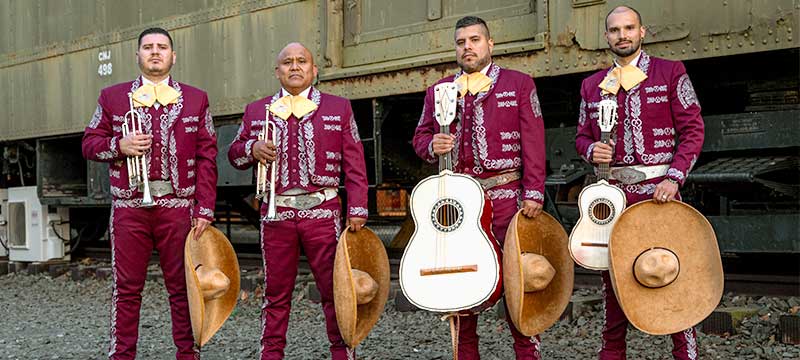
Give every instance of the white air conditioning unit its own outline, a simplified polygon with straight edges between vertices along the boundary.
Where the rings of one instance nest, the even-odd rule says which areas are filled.
[[[68,221],[68,208],[58,208],[42,205],[38,199],[37,188],[33,187],[17,187],[8,189],[7,218],[9,257],[9,261],[24,262],[42,262],[55,259],[65,259],[65,243],[56,235],[56,231],[62,238],[69,238],[70,232]]]
[[[7,189],[0,189],[0,257],[9,256],[5,246],[8,246],[8,228],[7,224],[8,204],[8,193]]]

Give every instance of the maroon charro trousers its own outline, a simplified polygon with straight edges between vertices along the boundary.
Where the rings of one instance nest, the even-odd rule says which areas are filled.
[[[619,304],[614,292],[608,271],[602,271],[604,310],[605,322],[602,332],[602,344],[599,354],[599,360],[626,360],[626,337],[629,322]],[[675,359],[684,360],[697,359],[698,354],[695,329],[693,327],[671,335],[673,346],[672,354]],[[652,198],[652,194],[640,194],[626,192],[627,206]],[[676,197],[680,199],[680,193]]]
[[[194,345],[187,298],[184,264],[184,247],[186,238],[191,227],[191,207],[179,205],[191,203],[184,199],[161,198],[162,204],[149,208],[141,208],[129,207],[130,201],[116,199],[112,207],[110,228],[112,253],[112,272],[113,280],[109,359],[135,359],[138,336],[139,318],[143,289],[147,275],[147,268],[153,249],[158,251],[165,285],[168,293],[172,322],[172,334],[174,343],[177,348],[176,359],[199,359],[199,354]]]
[[[277,208],[278,220],[272,221],[262,220],[261,233],[261,248],[264,261],[265,287],[261,318],[262,330],[260,356],[261,360],[270,360],[283,359],[293,290],[297,273],[301,246],[307,258],[320,294],[331,352],[333,360],[341,360],[354,359],[355,354],[343,341],[337,323],[333,298],[333,268],[338,236],[341,230],[340,204],[338,198],[334,198],[312,209],[300,210],[282,207]]]
[[[477,327],[478,315],[460,317],[458,356],[459,360],[475,360],[480,359],[478,342]],[[502,248],[510,221],[519,208],[518,198],[492,199],[493,212],[492,231]],[[514,351],[518,360],[540,360],[540,340],[539,336],[528,337],[519,332],[514,325],[506,309],[506,320],[509,326],[514,342]],[[519,182],[514,182],[498,188],[519,188]]]

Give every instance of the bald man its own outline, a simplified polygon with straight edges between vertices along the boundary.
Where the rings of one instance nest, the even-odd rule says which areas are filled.
[[[341,231],[341,204],[337,193],[342,175],[347,196],[347,224],[353,232],[365,224],[367,216],[367,179],[363,149],[349,100],[320,92],[311,85],[318,73],[311,52],[300,43],[290,43],[278,54],[274,73],[283,88],[274,95],[248,104],[239,131],[228,152],[229,162],[238,169],[247,169],[261,162],[269,167],[276,166],[277,173],[275,187],[277,210],[277,219],[265,218],[269,199],[265,197],[261,209],[261,248],[264,261],[265,284],[260,355],[261,360],[283,359],[292,296],[301,246],[308,260],[321,297],[332,359],[355,359],[354,351],[346,346],[338,330],[333,299],[333,265],[338,237]],[[265,118],[277,126],[277,142],[256,140],[265,126]]]
[[[613,67],[599,71],[583,81],[581,91],[582,100],[579,115],[576,138],[577,152],[590,164],[612,164],[612,183],[625,192],[628,206],[651,198],[658,204],[680,199],[679,190],[696,161],[702,148],[704,136],[704,126],[699,103],[683,63],[650,56],[640,48],[646,33],[639,12],[627,6],[615,7],[607,16],[605,37],[615,58]],[[626,338],[628,321],[616,298],[608,271],[602,271],[605,318],[599,360],[626,360]],[[618,105],[618,121],[611,145],[600,142],[601,132],[597,122],[597,107],[599,102],[607,99],[615,100]],[[682,360],[697,359],[696,331],[692,327],[671,336],[673,344],[673,358]],[[639,172],[647,176],[615,179],[615,174],[624,171]],[[625,79],[617,79],[614,69],[624,69]]]

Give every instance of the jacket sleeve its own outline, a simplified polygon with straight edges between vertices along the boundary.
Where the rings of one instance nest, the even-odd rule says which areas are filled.
[[[365,158],[363,146],[361,142],[353,112],[349,101],[345,99],[346,111],[343,118],[349,119],[343,123],[341,134],[342,154],[342,170],[345,175],[344,180],[344,184],[348,199],[347,200],[348,207],[347,218],[354,217],[367,219],[368,213],[367,201],[368,197],[368,180],[366,172]]]
[[[594,134],[592,123],[587,100],[589,97],[587,93],[587,87],[586,80],[584,80],[581,87],[581,100],[579,108],[579,113],[576,134],[575,145],[579,156],[588,163],[592,164],[592,153],[595,141],[598,141]]]
[[[120,138],[114,135],[111,116],[107,100],[107,96],[103,90],[99,96],[97,106],[87,127],[86,127],[82,141],[82,154],[85,159],[100,162],[110,162],[124,158],[124,154],[120,151],[119,144]]]
[[[675,61],[670,82],[669,96],[674,126],[676,130],[677,146],[670,167],[667,172],[667,177],[676,181],[682,186],[695,163],[702,149],[704,138],[704,124],[701,114],[701,108],[691,82],[683,64]]]
[[[432,147],[431,147],[433,135],[438,132],[436,124],[434,120],[433,87],[430,87],[426,92],[421,116],[416,128],[412,143],[416,153],[420,158],[429,163],[435,163],[438,159],[433,153]]]
[[[252,122],[258,117],[251,105],[246,106],[242,122],[235,137],[228,150],[228,158],[231,165],[235,168],[240,170],[244,170],[253,166],[256,162],[252,152],[253,145],[257,140],[255,136],[251,136],[251,132]]]
[[[195,218],[202,218],[210,221],[214,221],[214,212],[216,199],[217,177],[218,175],[216,163],[216,159],[218,151],[216,135],[212,117],[210,113],[207,95],[203,95],[204,126],[199,129],[197,133],[196,150],[196,162],[197,170],[195,199],[196,203],[193,213]]]
[[[535,85],[532,79],[526,76],[523,80],[521,89],[518,93],[520,98],[519,104],[520,129],[521,133],[522,173],[522,199],[534,201],[540,203],[544,203],[544,192],[546,173],[546,162],[544,128],[542,113]]]

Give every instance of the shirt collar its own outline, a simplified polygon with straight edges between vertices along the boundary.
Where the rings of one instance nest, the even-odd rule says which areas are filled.
[[[169,85],[170,76],[166,77],[165,79],[161,81],[157,84],[147,79],[146,77],[142,76],[142,81],[143,85],[151,85],[156,86],[162,83],[167,83],[165,84]]]
[[[304,90],[297,95],[300,96],[307,98],[311,88],[311,86],[310,86]],[[281,88],[281,97],[283,97],[287,95],[291,95],[288,91],[283,88]]]
[[[485,66],[480,72],[484,75],[487,75],[489,68],[492,66],[493,62],[491,62]]]
[[[639,53],[637,55],[629,64],[635,66],[639,65],[638,64],[638,62],[641,56],[643,51],[640,49]],[[614,60],[615,67],[622,67],[618,62],[616,58]]]

